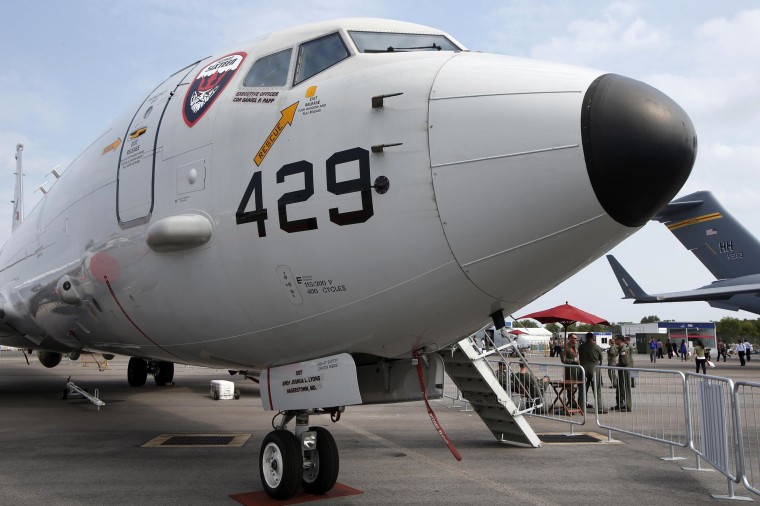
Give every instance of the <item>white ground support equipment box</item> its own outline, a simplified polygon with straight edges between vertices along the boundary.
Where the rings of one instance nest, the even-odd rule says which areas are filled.
[[[223,380],[212,380],[210,394],[214,400],[218,400],[239,399],[240,393],[235,391],[235,386],[234,382]]]

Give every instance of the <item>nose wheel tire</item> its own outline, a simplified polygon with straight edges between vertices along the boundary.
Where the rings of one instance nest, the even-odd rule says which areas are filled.
[[[260,476],[262,485],[269,496],[275,499],[281,500],[290,498],[295,494],[299,487],[303,471],[303,461],[300,442],[294,434],[285,430],[276,430],[269,433],[263,440],[260,453],[259,466]]]
[[[317,433],[317,442],[316,449],[311,451],[311,455],[312,466],[303,470],[302,483],[302,488],[308,493],[321,495],[332,489],[336,482],[339,471],[339,455],[336,443],[333,437],[329,431],[321,427],[310,427],[309,430]]]

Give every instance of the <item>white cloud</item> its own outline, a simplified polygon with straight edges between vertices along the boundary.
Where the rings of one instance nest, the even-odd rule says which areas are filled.
[[[613,17],[624,18],[629,18],[638,14],[641,10],[642,5],[638,2],[629,2],[620,1],[616,2],[613,2],[604,9],[605,14]]]
[[[43,132],[49,133],[62,130],[68,121],[64,98],[59,90],[51,86],[43,76],[36,72],[26,72],[15,69],[9,69],[0,74],[0,86],[4,91],[0,96],[0,110],[4,111],[0,119],[0,127],[12,125],[27,124],[33,127],[34,132]]]
[[[598,20],[577,19],[571,22],[566,29],[567,34],[553,37],[549,40],[534,47],[531,51],[531,56],[536,58],[554,60],[595,67],[607,66],[622,58],[667,50],[670,45],[670,40],[667,34],[660,31],[641,18],[630,19],[622,19],[607,15],[604,19]]]
[[[737,13],[733,18],[717,18],[706,21],[694,30],[696,41],[695,49],[698,57],[705,63],[709,62],[711,66],[705,66],[702,71],[717,73],[723,71],[735,69],[737,64],[744,66],[748,63],[755,68],[760,60],[760,10],[751,10]]]
[[[622,33],[620,39],[624,48],[633,48],[637,49],[648,48],[661,48],[666,47],[669,41],[667,36],[650,26],[647,22],[640,18],[636,18]]]

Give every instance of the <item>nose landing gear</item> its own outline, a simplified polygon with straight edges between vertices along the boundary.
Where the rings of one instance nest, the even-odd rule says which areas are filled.
[[[332,413],[335,422],[344,408],[340,407],[329,411],[319,410],[309,410],[284,412],[281,422],[263,440],[260,453],[259,468],[262,485],[269,496],[275,499],[286,499],[291,497],[297,492],[299,484],[306,492],[317,495],[324,494],[333,488],[337,480],[339,469],[339,454],[334,438],[328,430],[322,427],[309,427],[309,416],[313,414]],[[288,431],[285,425],[294,418],[296,419],[295,434]]]

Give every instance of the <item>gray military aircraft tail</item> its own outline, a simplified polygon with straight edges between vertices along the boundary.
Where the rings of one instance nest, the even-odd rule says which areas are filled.
[[[760,315],[760,241],[730,214],[709,191],[700,191],[673,201],[652,219],[662,222],[679,240],[689,250],[699,259],[718,280],[695,290],[655,294],[646,293],[611,254],[607,257],[624,293],[624,298],[633,299],[635,303],[679,302],[690,301],[705,301],[713,307],[735,311],[742,309]]]

